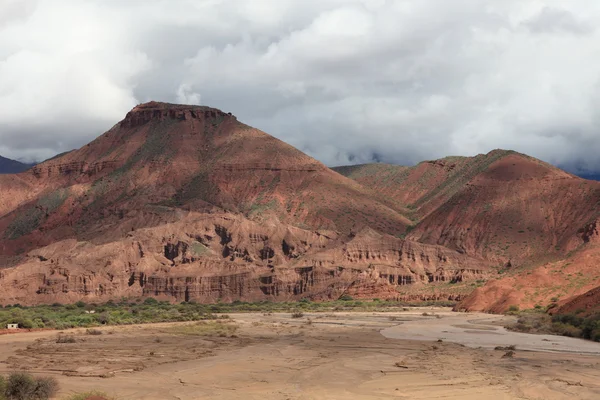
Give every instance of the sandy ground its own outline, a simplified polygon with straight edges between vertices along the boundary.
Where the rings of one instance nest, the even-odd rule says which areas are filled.
[[[35,374],[55,376],[59,380],[63,396],[76,391],[100,389],[120,399],[280,399],[284,400],[335,399],[600,399],[600,344],[564,338],[516,334],[501,329],[502,317],[479,314],[454,314],[446,310],[435,310],[436,316],[422,316],[423,309],[406,312],[307,314],[302,318],[291,318],[290,314],[236,314],[230,319],[238,328],[234,335],[209,337],[183,335],[174,331],[175,324],[159,324],[104,328],[101,336],[86,335],[85,330],[73,330],[66,333],[75,337],[75,343],[56,343],[58,332],[50,331],[0,336],[0,372],[27,370]],[[507,351],[492,350],[494,346],[514,344],[517,348],[513,357],[503,357]]]

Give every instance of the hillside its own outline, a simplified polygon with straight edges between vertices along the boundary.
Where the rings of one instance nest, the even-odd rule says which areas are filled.
[[[451,157],[440,160],[423,162],[411,168],[380,164],[335,168],[339,172],[395,201],[398,206],[411,210],[413,223],[406,237],[412,241],[443,246],[478,259],[484,259],[497,266],[502,278],[477,289],[461,305],[461,309],[495,311],[503,311],[513,304],[529,307],[539,304],[547,305],[552,298],[566,299],[593,287],[600,272],[590,258],[596,259],[596,252],[586,233],[600,213],[600,183],[579,178],[550,165],[525,155],[510,151],[495,150],[487,154],[474,157]],[[549,269],[552,273],[541,272],[539,265]]]
[[[25,171],[33,166],[35,164],[28,164],[13,160],[0,156],[0,174],[10,174],[19,173]]]
[[[580,245],[575,233],[597,215],[600,199],[600,183],[579,178],[538,160],[512,151],[495,150],[487,154],[474,157],[450,157],[440,160],[423,162],[411,168],[380,164],[333,168],[387,198],[393,199],[399,208],[405,207],[413,212],[409,216],[414,221],[407,238],[425,243],[442,245],[501,264],[510,262],[520,264],[535,262],[541,257],[552,256],[560,257]]]
[[[137,106],[105,134],[81,148],[36,165],[26,174],[0,176],[0,190],[12,193],[0,203],[0,260],[6,268],[0,273],[1,302],[33,303],[152,295],[173,300],[194,299],[198,301],[321,298],[335,298],[346,292],[360,297],[401,298],[403,286],[482,279],[489,274],[489,263],[439,246],[417,243],[401,239],[411,221],[403,215],[403,208],[381,200],[373,190],[339,174],[282,141],[238,121],[233,115],[212,108],[151,102]],[[456,296],[448,292],[430,292],[428,296],[443,299]]]

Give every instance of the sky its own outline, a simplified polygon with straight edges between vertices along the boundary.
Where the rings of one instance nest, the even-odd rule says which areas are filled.
[[[600,2],[596,0],[95,0],[0,0],[0,155],[21,160],[40,160],[83,145],[110,128],[137,104],[151,100],[206,105],[234,113],[238,119],[282,139],[330,166],[378,161],[407,165],[450,155],[471,156],[498,148],[517,150],[574,171],[600,172]]]

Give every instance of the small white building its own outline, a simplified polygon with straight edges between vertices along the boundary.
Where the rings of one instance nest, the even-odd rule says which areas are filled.
[[[7,324],[7,329],[18,329],[18,324]]]

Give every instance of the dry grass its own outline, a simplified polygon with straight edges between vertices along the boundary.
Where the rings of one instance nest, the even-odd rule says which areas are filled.
[[[73,336],[69,335],[59,335],[56,341],[56,343],[61,343],[59,344],[66,343],[76,343],[76,339]]]
[[[201,321],[196,323],[176,326],[168,328],[165,332],[168,333],[181,335],[200,336],[214,336],[225,337],[233,335],[236,331],[238,327],[234,324],[229,322],[215,321]]]
[[[87,391],[89,392],[80,393],[76,393],[64,398],[64,400],[86,400],[91,397],[95,397],[104,399],[109,400],[115,400],[115,398],[110,396],[103,392],[99,391]]]

